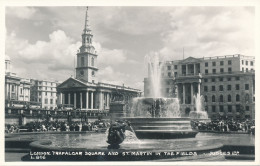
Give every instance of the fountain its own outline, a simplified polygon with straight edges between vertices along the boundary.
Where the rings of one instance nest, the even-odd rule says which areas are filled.
[[[194,94],[193,98],[195,102],[195,110],[190,112],[189,117],[194,120],[205,121],[209,121],[207,112],[205,111],[204,102],[204,98],[201,94],[201,97],[198,93],[196,96]]]
[[[178,98],[167,98],[162,96],[161,91],[161,68],[163,64],[159,62],[159,56],[150,56],[146,58],[148,65],[148,72],[149,78],[151,85],[151,92],[149,97],[138,97],[133,99],[133,104],[131,110],[130,117],[124,118],[129,121],[134,129],[137,137],[140,139],[165,139],[180,138],[195,137],[198,132],[191,129],[190,118],[182,118],[179,107],[179,102]]]

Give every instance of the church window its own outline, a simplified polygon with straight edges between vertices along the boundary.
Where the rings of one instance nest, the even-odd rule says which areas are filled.
[[[83,67],[85,65],[84,62],[84,57],[81,57],[81,66]]]
[[[91,66],[94,66],[94,57],[92,57],[91,60]]]

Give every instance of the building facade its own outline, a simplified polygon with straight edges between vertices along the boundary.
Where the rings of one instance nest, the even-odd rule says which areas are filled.
[[[123,102],[128,105],[133,97],[139,96],[140,90],[128,87],[115,85],[99,82],[96,76],[98,71],[97,62],[98,56],[92,43],[93,35],[88,24],[88,10],[87,8],[85,19],[85,24],[82,35],[82,44],[78,51],[77,56],[76,76],[74,79],[73,77],[69,78],[57,87],[58,95],[58,100],[59,108],[64,109],[74,109],[87,113],[88,116],[94,116],[98,113],[103,113],[107,115],[110,108],[110,102]]]
[[[9,57],[7,55],[5,58],[5,100],[10,101],[10,100],[17,101],[30,101],[30,80],[28,79],[21,78],[16,75],[16,73],[13,73],[12,74],[10,64],[11,66],[11,61]]]
[[[41,103],[42,108],[50,110],[55,110],[53,109],[57,108],[57,92],[56,88],[59,83],[56,81],[40,80],[36,80],[32,79],[30,80],[31,84],[31,101]]]
[[[163,86],[162,93],[165,97],[178,97],[183,116],[187,116],[189,112],[195,109],[194,96],[198,94],[204,96],[205,105],[205,109],[208,113],[209,117],[213,119],[221,117],[226,117],[236,119],[255,119],[255,61],[254,57],[239,55],[237,55],[223,56],[204,58],[196,58],[190,57],[183,60],[169,61],[162,63],[162,82]],[[150,94],[150,81],[149,77],[144,79],[144,94],[147,98]]]

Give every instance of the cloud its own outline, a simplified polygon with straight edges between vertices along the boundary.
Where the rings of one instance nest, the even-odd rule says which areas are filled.
[[[254,23],[254,12],[252,13],[253,8],[245,10],[240,7],[228,8],[209,7],[205,8],[182,8],[172,12],[171,14],[172,18],[171,24],[173,28],[163,34],[162,34],[164,46],[157,51],[164,59],[171,60],[182,59],[183,49],[184,47],[184,54],[185,58],[190,56],[197,57],[217,56],[237,54],[237,53],[249,56],[254,56],[254,35],[253,31]],[[184,17],[189,14],[189,17]],[[186,19],[179,19],[184,18]]]
[[[35,8],[31,7],[7,7],[6,9],[7,15],[9,15],[13,16],[23,19],[29,19],[38,11]]]

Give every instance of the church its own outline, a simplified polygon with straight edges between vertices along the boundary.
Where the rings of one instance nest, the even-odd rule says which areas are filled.
[[[82,35],[82,44],[77,54],[76,74],[75,78],[71,77],[64,81],[64,82],[57,86],[58,97],[57,101],[59,109],[64,110],[76,110],[84,112],[91,116],[97,113],[103,113],[107,115],[110,108],[110,104],[118,102],[126,105],[130,104],[131,99],[140,95],[141,91],[140,90],[128,87],[115,85],[99,82],[97,77],[96,77],[98,70],[97,64],[98,56],[92,43],[93,35],[89,26],[88,21],[88,9],[87,7],[85,18],[85,24]]]

